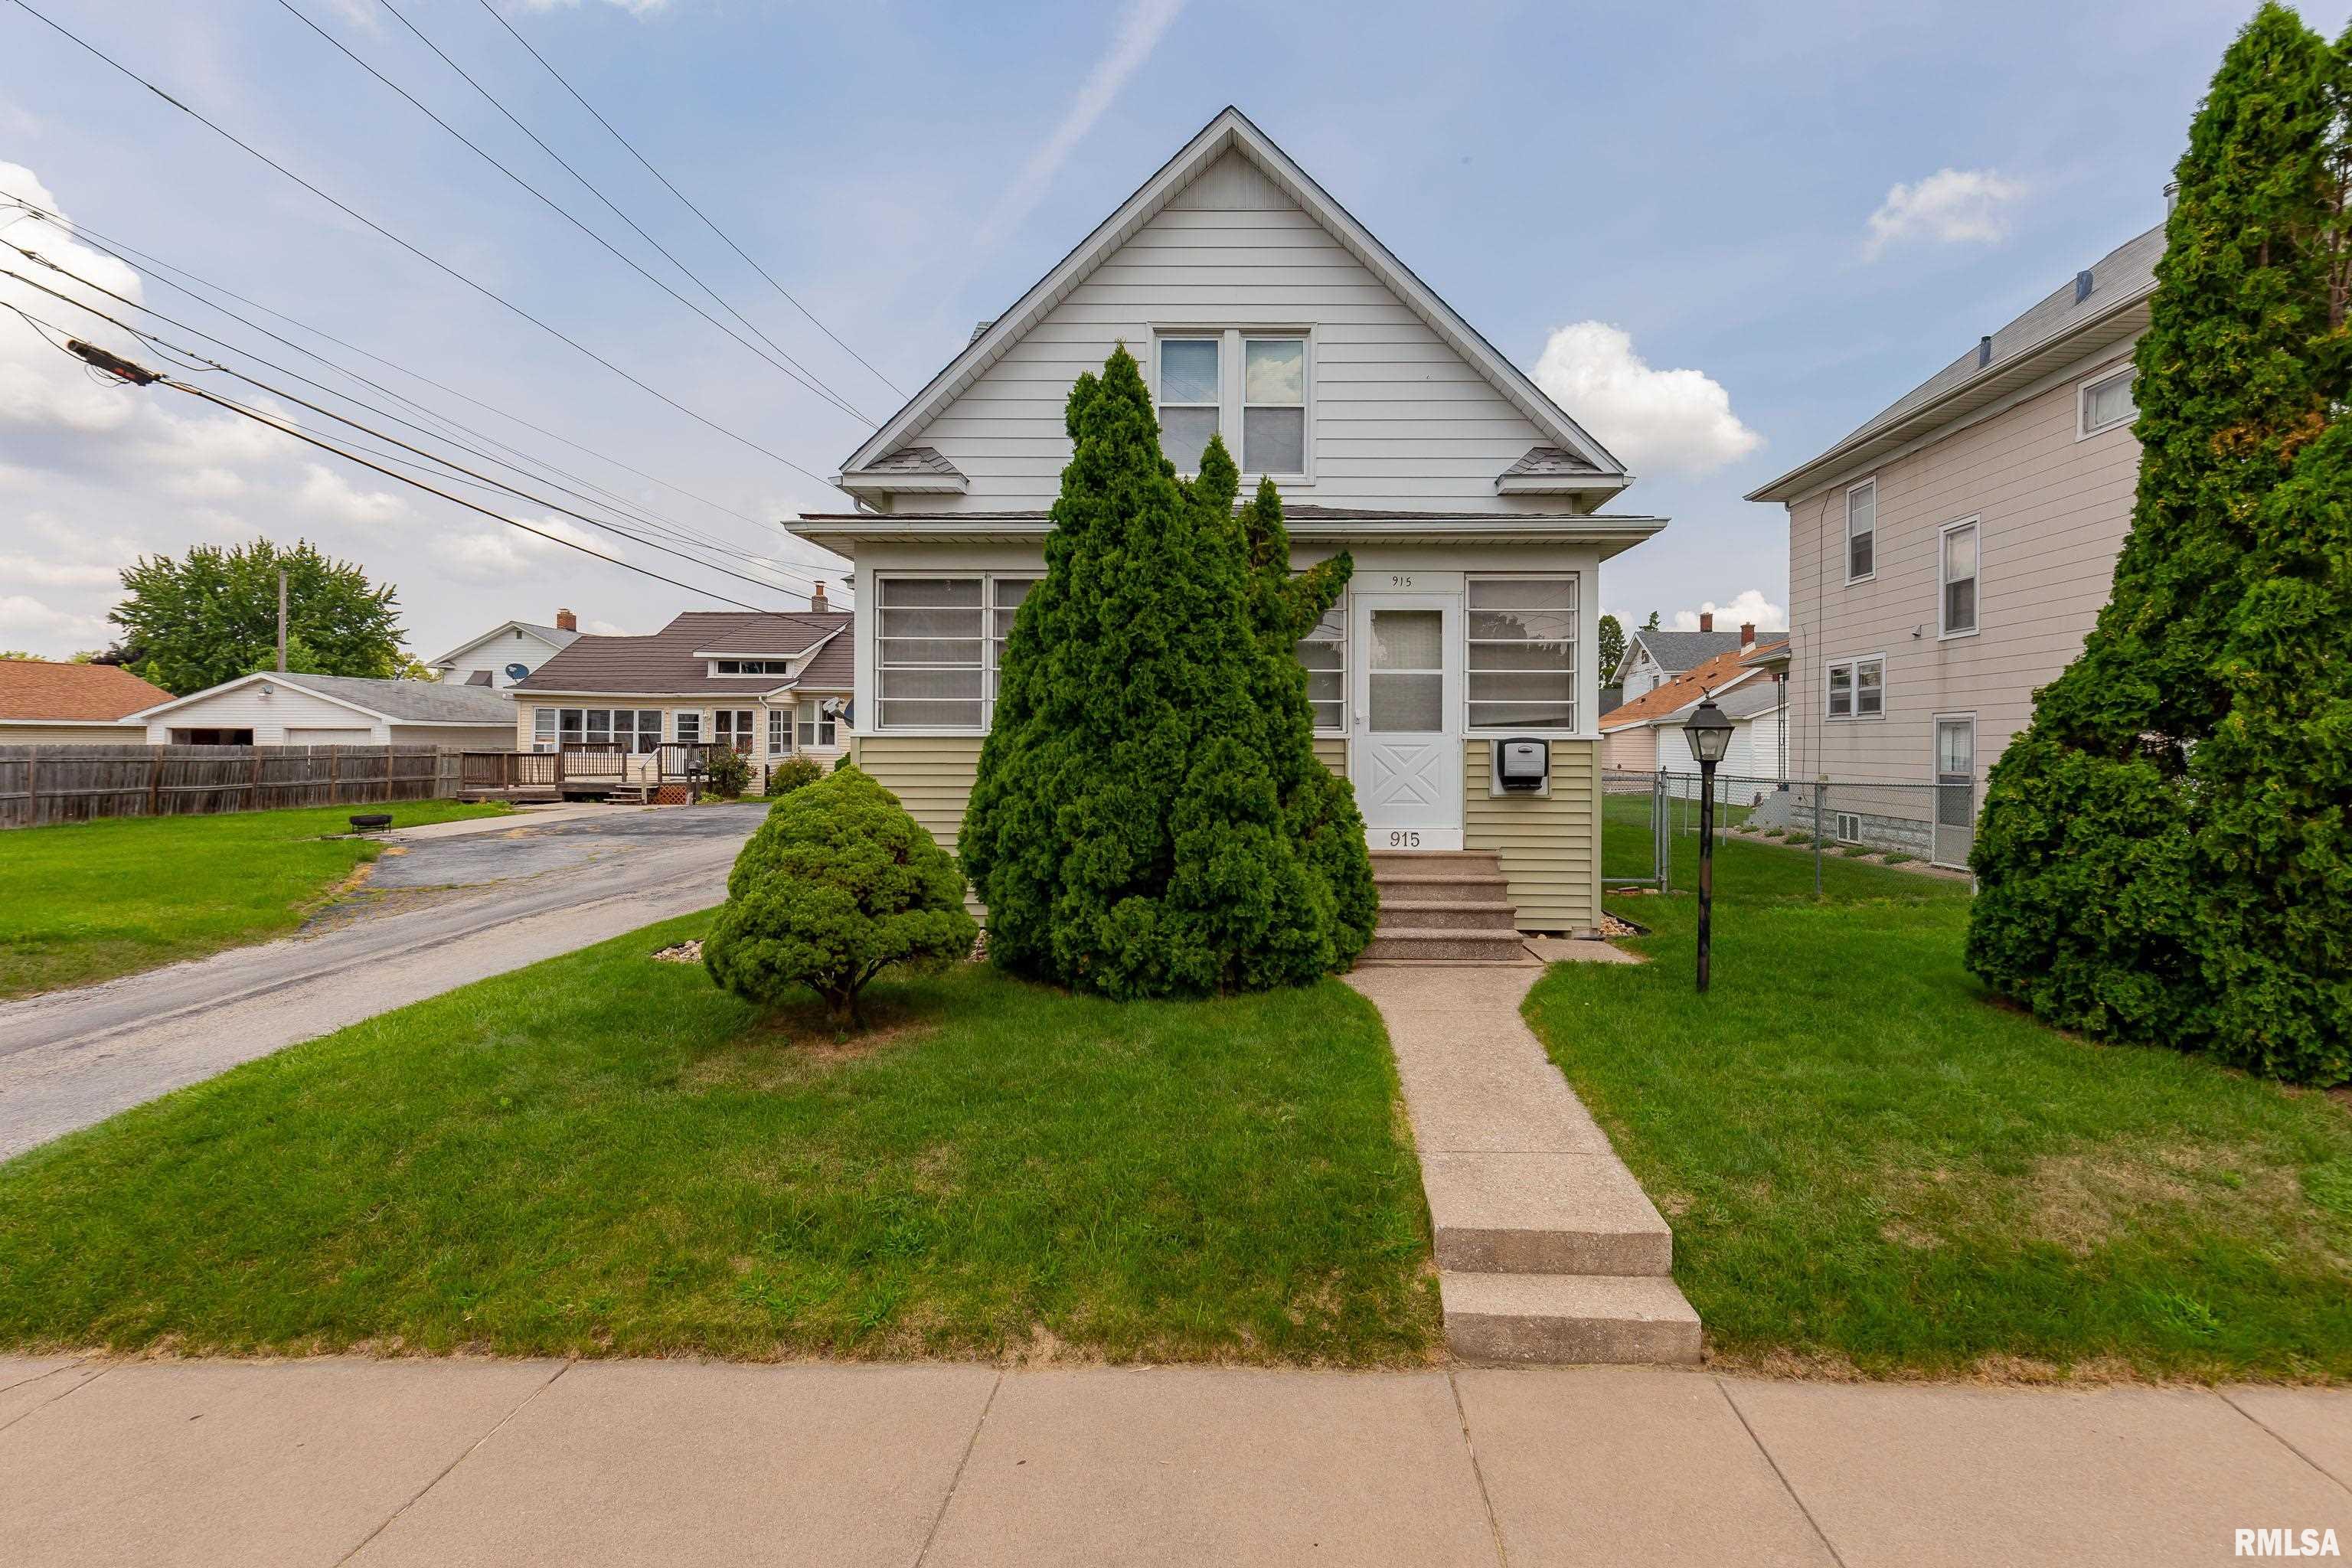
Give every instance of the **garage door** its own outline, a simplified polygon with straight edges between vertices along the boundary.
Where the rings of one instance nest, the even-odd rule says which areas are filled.
[[[285,732],[287,744],[305,746],[333,745],[364,745],[375,743],[372,731],[365,728],[289,728]]]

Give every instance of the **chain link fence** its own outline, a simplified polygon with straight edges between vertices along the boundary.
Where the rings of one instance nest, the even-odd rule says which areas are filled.
[[[1813,851],[1818,891],[1820,858],[1828,851],[1849,848],[1921,860],[1937,866],[1965,870],[1974,840],[1977,785],[1966,776],[1922,783],[1821,779],[1804,782],[1717,773],[1712,784],[1716,833],[1740,831],[1773,834],[1776,842]],[[1698,833],[1704,787],[1699,773],[1668,770],[1648,773],[1603,770],[1603,879],[1606,886],[1670,888],[1675,838]]]

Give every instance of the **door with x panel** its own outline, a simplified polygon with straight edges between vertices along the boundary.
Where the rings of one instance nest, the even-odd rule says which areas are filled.
[[[1352,700],[1352,778],[1372,849],[1453,850],[1463,847],[1463,750],[1461,737],[1460,599],[1450,595],[1358,594],[1353,603],[1355,646],[1364,651],[1357,665]]]

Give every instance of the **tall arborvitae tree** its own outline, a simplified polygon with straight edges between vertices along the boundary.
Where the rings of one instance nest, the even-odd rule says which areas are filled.
[[[1136,363],[1123,347],[1073,388],[1066,416],[1074,446],[1045,547],[1047,575],[1026,596],[1007,641],[996,706],[959,843],[964,868],[989,910],[991,956],[1010,968],[1117,997],[1194,994],[1307,981],[1342,961],[1332,895],[1287,827],[1270,754],[1267,720],[1255,700],[1261,670],[1229,459],[1187,487],[1161,457],[1152,405]]]
[[[2341,143],[2338,57],[2284,7],[2264,5],[2228,51],[2192,127],[2149,316],[2136,358],[2141,467],[2132,529],[2118,560],[2112,595],[2080,658],[2038,696],[2033,721],[1991,771],[1973,863],[1981,880],[1967,950],[1971,969],[2050,1021],[2102,1035],[2164,1040],[2309,1077],[2322,1068],[2252,1046],[2228,993],[2246,968],[2216,945],[2213,822],[2233,811],[2199,777],[2214,738],[2237,725],[2227,648],[2241,636],[2252,564],[2261,559],[2280,509],[2270,501],[2345,397],[2344,355],[2329,345],[2336,223],[2329,166]]]

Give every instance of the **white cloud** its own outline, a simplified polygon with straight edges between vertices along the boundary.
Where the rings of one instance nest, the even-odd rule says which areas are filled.
[[[522,529],[486,523],[480,528],[441,534],[432,543],[433,553],[449,575],[474,582],[510,584],[528,575],[541,574],[551,557],[575,555],[552,540],[561,539],[608,560],[623,559],[608,537],[560,517],[550,516],[522,520],[549,539],[537,537]]]
[[[40,557],[14,554],[0,554],[0,580],[21,585],[113,588],[120,584],[120,573],[110,566],[87,563],[59,562]]]
[[[1709,472],[1762,447],[1765,439],[1734,416],[1726,388],[1698,369],[1654,369],[1635,353],[1628,332],[1599,321],[1585,321],[1553,331],[1534,370],[1534,379],[1559,405],[1638,474],[1674,470],[1696,475]]]
[[[2009,234],[2008,209],[2026,194],[2025,186],[1990,169],[1963,171],[1946,167],[1913,184],[1895,183],[1878,209],[1869,216],[1863,253],[1865,260],[1874,260],[1890,246],[1917,238],[1942,243],[1997,243]]]
[[[295,498],[298,508],[305,512],[360,525],[387,522],[408,510],[400,497],[385,491],[363,491],[341,475],[319,464],[307,465],[305,479]]]
[[[1712,613],[1717,631],[1735,631],[1744,623],[1753,623],[1760,632],[1786,631],[1788,625],[1785,607],[1769,602],[1759,589],[1747,589],[1727,603],[1706,602],[1696,610],[1679,610],[1674,614],[1671,629],[1691,633],[1700,629],[1699,619],[1701,612]]]
[[[110,380],[69,358],[58,345],[63,335],[81,336],[127,353],[136,347],[126,336],[90,320],[73,305],[12,279],[0,279],[0,303],[16,306],[51,325],[39,331],[11,311],[0,315],[0,423],[61,426],[69,431],[102,432],[120,428],[133,419],[150,395]],[[140,279],[130,267],[72,241],[69,233],[6,202],[16,201],[51,212],[62,212],[55,196],[28,167],[0,160],[0,232],[10,245],[31,250],[89,282],[135,300],[141,297]],[[39,278],[46,287],[117,315],[122,309],[70,279],[10,254],[11,269]]]
[[[0,635],[25,633],[49,639],[64,637],[87,638],[105,637],[110,626],[102,617],[58,610],[28,595],[0,595]]]
[[[1058,170],[1139,68],[1145,63],[1182,7],[1185,0],[1133,0],[1121,18],[1111,47],[1092,68],[1061,121],[1023,165],[1013,183],[971,239],[967,254],[984,253],[1017,226],[1037,205]]]

